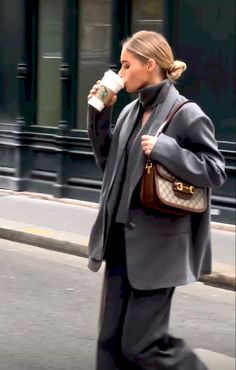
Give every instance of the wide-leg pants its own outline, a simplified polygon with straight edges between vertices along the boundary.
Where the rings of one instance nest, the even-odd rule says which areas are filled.
[[[132,288],[129,283],[127,276],[125,257],[125,253],[120,253],[118,258],[107,258],[102,295],[100,318],[99,325],[99,334],[97,348],[96,370],[207,370],[206,366],[200,361],[196,355],[186,344],[182,339],[175,338],[168,334],[169,319],[172,297],[174,292],[174,288],[169,288],[146,291],[137,290]]]

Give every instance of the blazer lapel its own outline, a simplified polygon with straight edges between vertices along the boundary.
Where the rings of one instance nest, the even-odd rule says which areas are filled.
[[[155,135],[155,134],[159,128],[166,118],[179,96],[179,92],[177,91],[173,85],[172,84],[165,100],[159,104],[157,108],[154,112],[154,113],[153,117],[150,117],[150,121],[143,127],[143,131],[141,135],[145,134],[150,135]]]
[[[124,149],[136,122],[139,111],[139,104],[138,100],[137,100],[131,109],[124,122],[121,128],[120,135],[119,134],[118,150],[116,164],[118,164],[121,156],[124,152]]]
[[[109,190],[110,190],[113,184],[115,176],[117,172],[119,166],[122,162],[121,159],[122,157],[125,153],[125,148],[130,135],[135,123],[136,122],[139,111],[139,104],[138,99],[133,106],[132,106],[130,111],[124,121],[121,128],[119,135],[118,145],[117,148],[118,148],[117,153],[114,164],[113,171],[110,183]]]

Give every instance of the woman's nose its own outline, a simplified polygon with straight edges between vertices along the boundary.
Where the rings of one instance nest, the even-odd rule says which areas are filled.
[[[118,74],[122,79],[123,77],[121,68],[118,72]]]

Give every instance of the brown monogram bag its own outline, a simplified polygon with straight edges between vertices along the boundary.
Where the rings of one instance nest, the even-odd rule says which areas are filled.
[[[207,193],[205,188],[199,188],[188,183],[173,175],[161,165],[153,162],[148,156],[147,159],[142,180],[141,189],[141,201],[144,206],[166,213],[178,215],[185,215],[193,212],[200,213],[204,212],[207,207]],[[157,132],[155,136],[157,136],[164,131],[176,113],[182,106],[191,101],[186,101],[179,105],[172,111],[170,113]]]

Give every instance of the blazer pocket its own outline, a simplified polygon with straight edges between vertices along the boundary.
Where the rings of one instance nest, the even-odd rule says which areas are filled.
[[[130,210],[129,215],[129,219],[128,226],[131,222],[135,228],[144,233],[148,236],[153,234],[161,236],[167,236],[185,233],[191,233],[191,215],[180,216],[172,215],[168,215],[160,212],[142,209]]]

